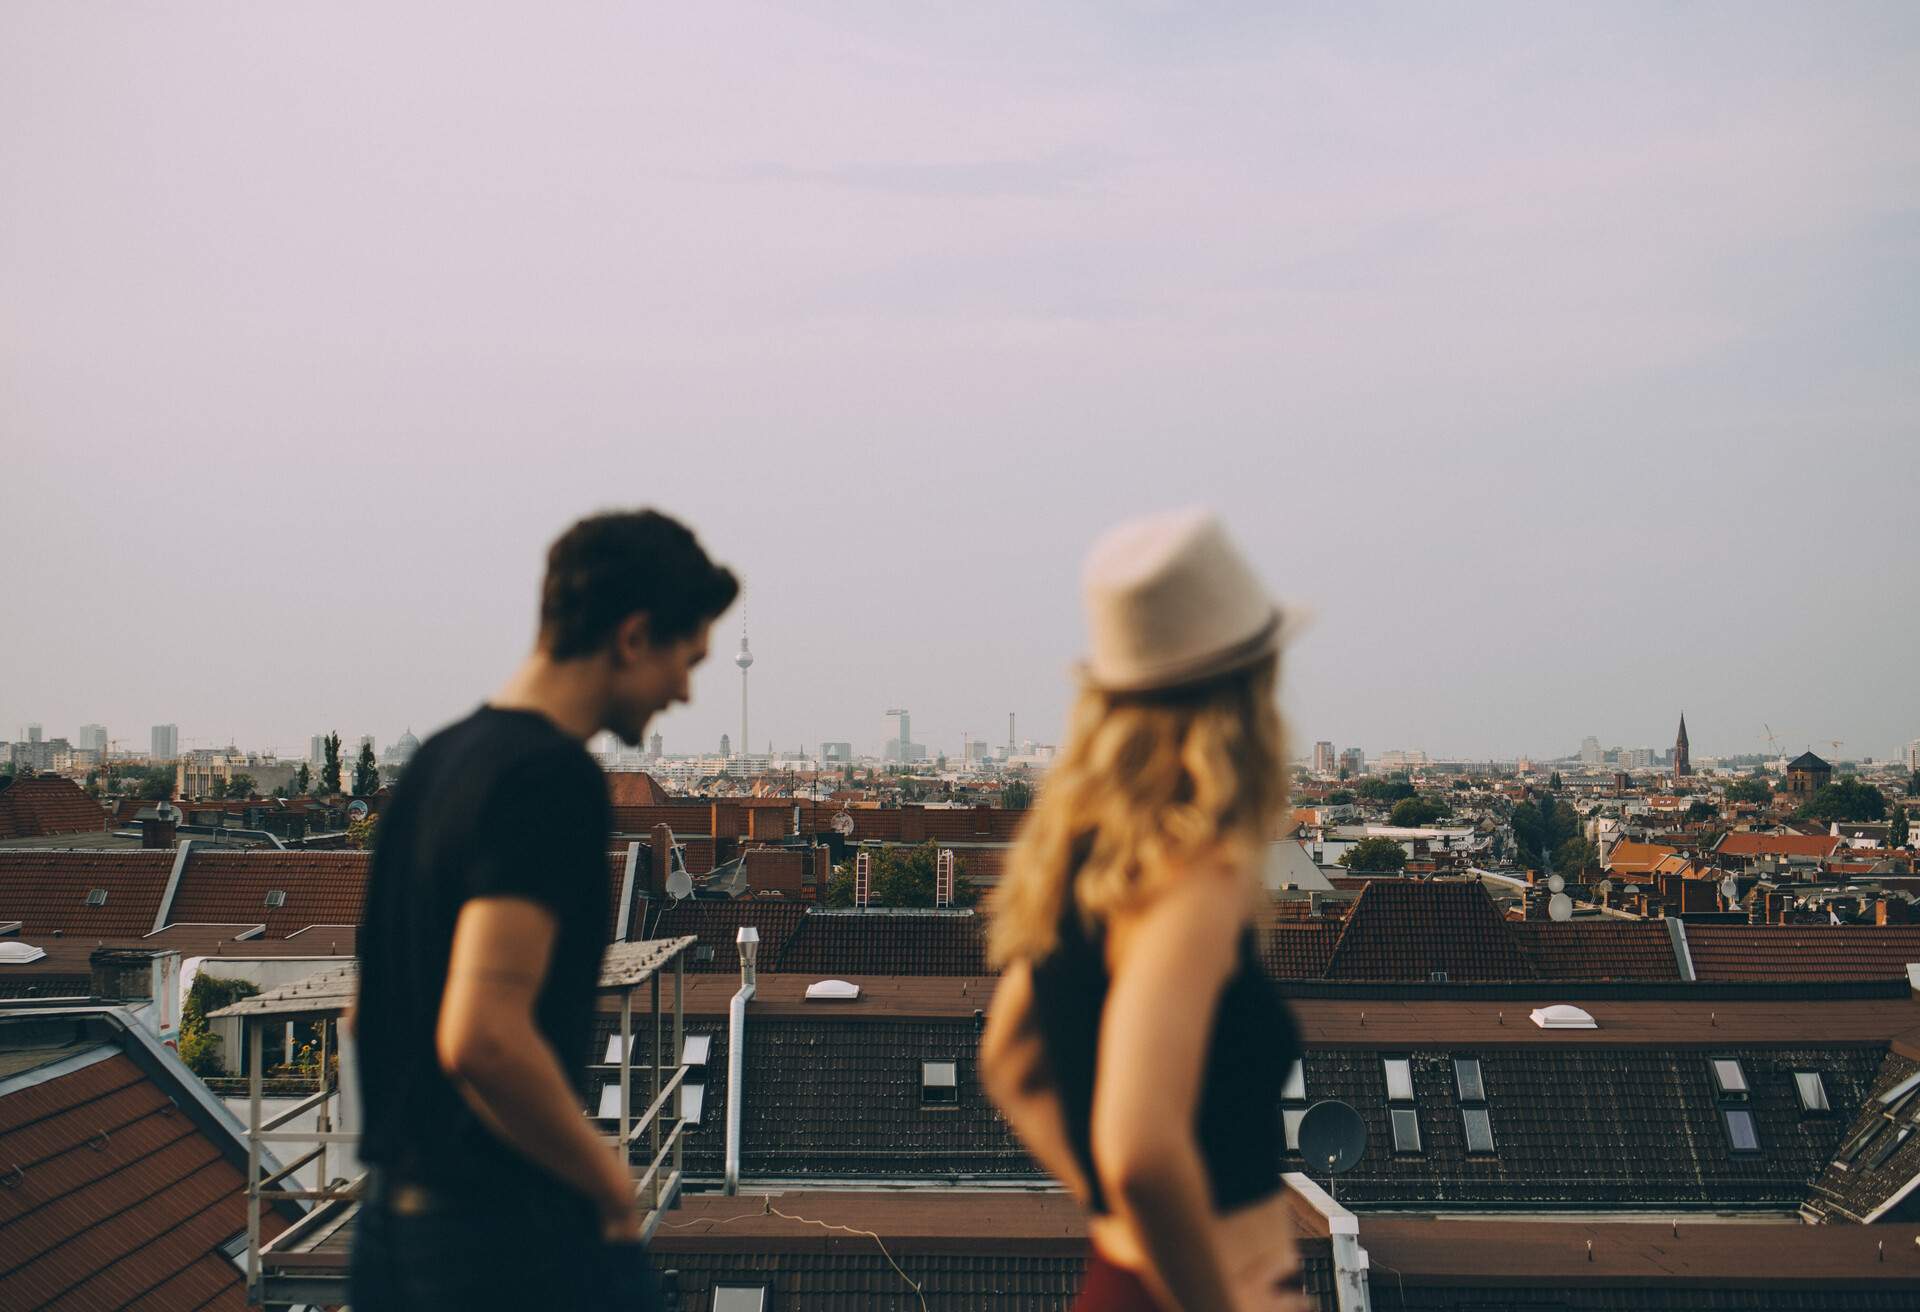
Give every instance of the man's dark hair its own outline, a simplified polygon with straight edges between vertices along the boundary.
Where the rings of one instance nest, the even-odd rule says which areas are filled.
[[[729,570],[712,562],[687,527],[653,510],[599,514],[577,522],[550,546],[541,602],[541,644],[552,659],[567,660],[591,655],[607,643],[620,623],[638,611],[649,616],[649,638],[658,644],[678,641],[724,612],[738,594],[738,582]]]

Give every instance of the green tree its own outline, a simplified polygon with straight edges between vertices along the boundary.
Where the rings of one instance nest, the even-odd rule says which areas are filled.
[[[1564,841],[1554,851],[1553,870],[1571,879],[1583,878],[1600,870],[1596,847],[1582,836],[1575,836]]]
[[[1562,844],[1581,833],[1580,818],[1570,805],[1563,801],[1546,799],[1546,809],[1530,800],[1515,807],[1509,822],[1514,834],[1517,861],[1531,869],[1541,869],[1546,851],[1557,851]]]
[[[218,977],[203,971],[196,976],[183,1006],[177,1049],[182,1059],[189,1068],[202,1077],[217,1075],[222,1072],[218,1038],[211,1033],[206,1018],[208,1014],[261,991],[251,981]]]
[[[299,766],[293,782],[293,792],[298,795],[305,795],[310,791],[312,783],[312,776],[308,763],[302,762]]]
[[[1390,815],[1390,823],[1396,826],[1417,827],[1452,816],[1451,808],[1445,802],[1435,798],[1417,796],[1404,799],[1396,803]]]
[[[1910,822],[1905,806],[1897,806],[1893,809],[1889,833],[1889,845],[1893,847],[1905,847],[1910,839]]]
[[[1330,806],[1352,805],[1355,801],[1355,794],[1350,790],[1338,789],[1329,793],[1324,800]]]
[[[235,773],[227,782],[224,796],[237,800],[243,800],[252,797],[257,788],[257,782],[252,775],[244,773]]]
[[[1005,809],[1023,811],[1030,807],[1032,799],[1032,788],[1025,780],[1013,779],[1004,784],[1002,790],[1002,804]]]
[[[1920,770],[1916,770],[1912,774],[1906,786],[1906,795],[1910,797],[1920,797]]]
[[[355,796],[368,796],[377,791],[380,785],[378,766],[371,742],[362,743],[354,768],[353,781],[353,792]]]
[[[1359,873],[1391,873],[1403,870],[1407,859],[1406,851],[1398,841],[1381,836],[1370,836],[1360,840],[1342,854],[1339,864]]]
[[[1811,799],[1796,812],[1797,818],[1821,821],[1868,822],[1884,819],[1887,811],[1886,799],[1879,789],[1850,775],[1829,783],[1817,791]]]
[[[337,796],[342,790],[341,739],[337,732],[330,732],[323,740],[323,762],[316,791],[319,796]]]
[[[1736,781],[1726,789],[1726,800],[1730,803],[1751,803],[1764,805],[1771,800],[1772,792],[1770,784],[1762,777],[1756,775]]]
[[[150,766],[140,772],[139,795],[143,800],[169,800],[174,798],[177,778],[175,768],[161,766]]]
[[[1697,799],[1690,803],[1685,814],[1687,819],[1693,821],[1703,821],[1717,818],[1720,814],[1720,808],[1709,799]]]
[[[1556,792],[1560,791],[1563,786],[1562,779],[1559,773],[1556,771],[1550,775],[1550,779],[1548,785],[1549,790]]]
[[[349,849],[373,851],[377,843],[378,827],[378,815],[370,815],[349,820],[346,841]]]
[[[84,791],[90,796],[99,797],[101,791],[99,771],[90,770],[87,774],[83,786]]]
[[[912,848],[892,847],[872,849],[870,906],[930,909],[935,903],[938,850],[930,841]],[[837,868],[827,884],[827,906],[854,906],[853,861]],[[954,906],[974,906],[979,894],[966,875],[963,861],[956,859]]]
[[[1354,789],[1360,796],[1379,803],[1390,804],[1415,796],[1416,790],[1404,774],[1395,774],[1382,778],[1374,777],[1363,780]]]
[[[850,862],[833,867],[825,892],[824,903],[830,908],[851,908],[854,904],[854,879]]]

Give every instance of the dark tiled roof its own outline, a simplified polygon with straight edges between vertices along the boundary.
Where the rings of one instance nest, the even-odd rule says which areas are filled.
[[[20,1170],[17,1180],[0,1193],[0,1305],[17,1308],[208,1307],[242,1312],[247,1307],[240,1275],[219,1247],[247,1225],[242,1174],[162,1089],[125,1056],[116,1055],[0,1097],[0,1157]],[[271,1211],[264,1220],[269,1237],[285,1227]]]
[[[357,925],[360,919],[370,853],[359,851],[195,851],[190,853],[169,913],[169,923],[265,922],[267,937],[282,938],[309,925]],[[284,905],[274,908],[266,906],[267,893],[273,889],[286,893]]]
[[[1326,969],[1326,978],[1355,981],[1424,981],[1443,971],[1450,982],[1522,981],[1531,977],[1531,968],[1510,935],[1505,922],[1478,880],[1394,880],[1370,880],[1356,901]]]
[[[694,935],[699,941],[685,958],[689,972],[736,973],[740,966],[735,934],[740,927],[752,925],[760,935],[759,961],[769,970],[804,916],[807,906],[794,900],[750,898],[727,900],[688,898],[657,908],[647,899],[636,900],[633,939]],[[699,951],[710,948],[711,956]]]
[[[16,777],[9,786],[0,787],[0,837],[27,838],[106,830],[110,827],[110,817],[103,807],[70,779],[58,776]]]
[[[1339,1197],[1348,1205],[1465,1206],[1700,1207],[1795,1206],[1808,1180],[1832,1155],[1851,1109],[1859,1106],[1880,1063],[1879,1050],[1811,1045],[1801,1048],[1728,1047],[1724,1050],[1564,1048],[1486,1048],[1472,1053],[1399,1048],[1410,1060],[1423,1151],[1415,1156],[1394,1153],[1382,1060],[1396,1049],[1308,1050],[1305,1068],[1308,1101],[1336,1098],[1358,1109],[1368,1129],[1368,1150],[1359,1164],[1339,1178]],[[1760,1152],[1731,1151],[1708,1061],[1715,1055],[1739,1058],[1753,1093],[1744,1103],[1756,1121]],[[1465,1054],[1480,1058],[1495,1150],[1491,1155],[1468,1154],[1453,1059]],[[1796,1070],[1820,1071],[1837,1116],[1802,1117],[1793,1075]],[[1288,1169],[1304,1169],[1296,1155]]]
[[[17,849],[0,851],[0,920],[23,920],[21,937],[29,941],[57,930],[67,937],[106,938],[136,938],[152,930],[174,861],[172,851],[53,851]],[[90,889],[106,889],[106,904],[97,907],[86,905]]]
[[[1324,976],[1344,926],[1342,922],[1322,919],[1273,923],[1261,929],[1259,943],[1263,966],[1273,978],[1287,980],[1317,979]]]
[[[778,971],[815,974],[934,975],[978,976],[987,974],[983,917],[969,914],[896,912],[876,914],[810,914],[803,917],[777,958]]]
[[[1704,981],[1764,980],[1833,981],[1907,978],[1907,963],[1920,963],[1920,925],[1812,925],[1762,926],[1701,924],[1688,926],[1687,939],[1697,979]]]
[[[1828,1162],[1808,1191],[1806,1210],[1820,1219],[1857,1223],[1892,1203],[1920,1177],[1920,1094],[1886,1104],[1880,1097],[1920,1073],[1920,1062],[1898,1053],[1889,1053],[1851,1122],[1844,1121],[1840,1143],[1846,1146],[1868,1131],[1874,1132],[1847,1163]],[[1879,1152],[1897,1143],[1889,1156],[1880,1159]],[[1899,1138],[1903,1126],[1907,1131],[1904,1140]]]
[[[1809,750],[1788,763],[1787,769],[1792,770],[1806,770],[1810,771],[1831,770],[1831,765]]]
[[[1659,920],[1624,920],[1608,918],[1561,922],[1543,921],[1514,921],[1507,926],[1531,966],[1531,978],[1547,982],[1634,981],[1677,981],[1681,978],[1667,926]]]

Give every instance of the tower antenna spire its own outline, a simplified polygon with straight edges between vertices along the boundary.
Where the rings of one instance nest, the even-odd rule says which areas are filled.
[[[744,755],[750,751],[748,732],[748,671],[755,659],[749,648],[745,613],[743,608],[742,617],[742,628],[739,648],[733,661],[740,668],[742,681],[741,694],[741,711],[740,750]]]

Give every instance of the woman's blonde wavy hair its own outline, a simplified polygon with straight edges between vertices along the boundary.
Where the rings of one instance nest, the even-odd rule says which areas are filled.
[[[993,898],[988,951],[995,968],[1048,955],[1056,947],[1069,896],[1088,930],[1115,914],[1147,903],[1193,861],[1226,858],[1258,871],[1276,816],[1286,804],[1283,727],[1276,700],[1277,656],[1269,656],[1250,668],[1191,687],[1137,694],[1110,693],[1084,686],[1072,710],[1067,744],[1049,771],[1014,848],[1006,875]]]

